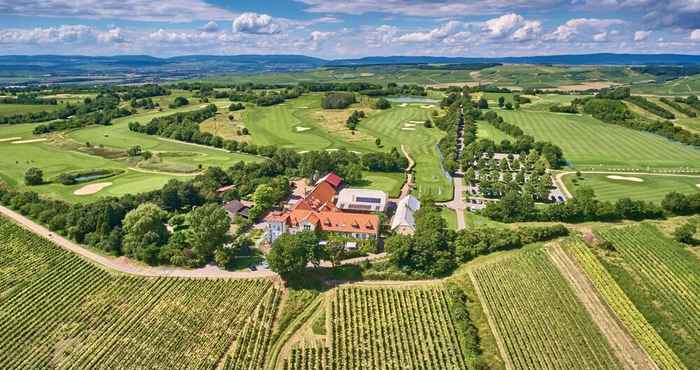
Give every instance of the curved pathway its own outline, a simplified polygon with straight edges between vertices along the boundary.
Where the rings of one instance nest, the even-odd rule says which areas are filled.
[[[249,278],[274,278],[278,276],[274,271],[260,269],[256,271],[226,271],[212,265],[196,269],[187,269],[172,267],[153,267],[140,265],[129,259],[103,256],[88,249],[83,246],[54,233],[26,217],[6,207],[0,206],[0,213],[13,220],[19,225],[32,232],[56,244],[65,250],[76,254],[108,269],[127,274],[141,276],[164,277],[203,278],[234,278],[238,279]]]

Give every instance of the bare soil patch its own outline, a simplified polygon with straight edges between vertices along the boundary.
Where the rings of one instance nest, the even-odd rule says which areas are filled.
[[[617,83],[598,81],[600,82],[589,82],[577,84],[565,85],[561,85],[557,88],[560,90],[567,91],[582,91],[594,89],[601,89],[619,85]]]
[[[85,195],[91,195],[96,193],[107,187],[112,185],[112,183],[110,182],[101,182],[103,183],[98,183],[90,184],[86,185],[81,188],[74,191],[74,195],[82,196]]]
[[[552,245],[547,250],[551,259],[564,278],[568,281],[573,291],[579,300],[590,314],[593,321],[607,339],[614,353],[625,369],[659,369],[647,354],[630,335],[615,315],[598,295],[596,290],[581,269],[563,250],[559,245]]]
[[[349,108],[351,109],[333,110],[322,109],[315,113],[319,121],[319,125],[323,126],[330,134],[341,136],[344,140],[352,142],[365,142],[368,140],[373,141],[375,138],[358,130],[354,131],[350,130],[346,125],[346,121],[353,111],[358,110],[357,108]],[[361,109],[367,114],[371,113],[373,110],[362,107]],[[362,126],[362,122],[359,123],[360,127]]]
[[[425,86],[427,87],[439,89],[441,88],[460,87],[466,86],[471,87],[478,86],[480,82],[478,81],[467,81],[463,82],[455,82],[439,83],[427,85]]]

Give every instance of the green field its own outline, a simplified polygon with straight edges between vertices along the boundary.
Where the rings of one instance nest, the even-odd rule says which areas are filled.
[[[574,238],[561,245],[564,250],[581,268],[590,280],[600,296],[615,313],[624,325],[627,330],[660,368],[683,368],[681,361],[658,334],[615,281],[608,271],[602,265],[588,246],[578,238]]]
[[[637,200],[642,200],[656,202],[660,202],[666,194],[673,191],[691,194],[695,192],[700,192],[700,177],[655,176],[633,175],[617,175],[623,177],[632,177],[643,180],[643,182],[638,182],[626,180],[607,178],[615,175],[597,174],[583,174],[581,178],[577,178],[574,173],[564,177],[565,186],[575,195],[577,188],[584,186],[588,186],[593,188],[598,199],[608,201],[614,201],[625,197]]]
[[[489,123],[485,121],[479,121],[477,124],[477,137],[480,139],[489,139],[493,141],[498,144],[503,140],[507,140],[514,141],[514,139],[509,135],[499,130],[495,127]]]
[[[622,169],[643,171],[652,170],[682,170],[690,168],[694,170],[700,169],[700,150],[681,144],[670,141],[660,136],[601,122],[589,116],[530,111],[509,111],[503,110],[498,112],[506,121],[517,125],[540,141],[549,141],[561,147],[566,158],[574,168],[581,170],[618,170]]]
[[[285,363],[287,369],[439,369],[467,369],[465,356],[460,347],[460,340],[450,312],[451,302],[446,290],[441,285],[434,285],[401,288],[395,287],[340,287],[331,292],[325,310],[325,335],[313,343],[309,343],[293,351]]]
[[[543,369],[547,368],[570,369],[616,369],[621,368],[607,341],[591,319],[589,314],[575,295],[568,283],[553,264],[544,249],[538,248],[474,268],[470,274],[473,282],[479,292],[479,298],[490,318],[491,327],[496,337],[501,337],[505,347],[501,351],[505,361],[517,369]]]
[[[11,142],[36,139],[32,134],[34,124],[12,125],[4,125],[0,127],[0,178],[12,186],[24,189],[23,178],[25,171],[31,167],[41,168],[47,181],[63,172],[96,169],[122,169],[125,173],[108,179],[98,180],[92,182],[112,182],[111,186],[107,187],[93,195],[76,196],[72,193],[90,182],[68,186],[56,183],[31,187],[31,189],[45,195],[75,202],[89,202],[103,196],[118,196],[126,194],[132,194],[159,189],[171,178],[186,179],[191,177],[183,177],[169,174],[178,170],[196,170],[200,164],[204,169],[208,166],[220,166],[225,168],[239,160],[250,161],[263,160],[258,157],[242,154],[234,153],[178,142],[166,141],[158,138],[129,131],[128,122],[135,121],[146,122],[155,117],[198,108],[200,106],[196,105],[175,110],[160,112],[146,112],[115,120],[111,126],[94,126],[70,132],[64,135],[48,135],[46,141],[21,144],[15,144]],[[166,158],[154,168],[147,166],[140,172],[133,170],[135,164],[123,159],[95,155],[88,151],[86,146],[88,142],[95,148],[101,145],[114,151],[123,150],[135,145],[140,145],[143,149],[163,154]],[[9,141],[1,141],[9,138],[22,138]]]
[[[58,109],[61,105],[42,105],[20,104],[0,104],[0,116],[8,116],[12,115],[30,113],[44,111],[52,111]]]
[[[363,102],[346,110],[321,110],[320,105],[320,94],[310,94],[272,107],[254,107],[245,111],[243,115],[246,127],[250,130],[253,143],[261,145],[272,145],[294,149],[299,151],[348,149],[355,152],[387,151],[394,147],[399,148],[404,145],[406,150],[416,163],[415,169],[418,194],[432,194],[441,201],[452,196],[452,183],[443,173],[436,145],[445,133],[437,128],[424,128],[421,123],[430,117],[431,109],[427,109],[418,104],[402,106],[395,104],[393,108],[383,111],[368,110],[368,117],[362,120],[354,135],[345,127],[344,123],[351,111],[357,109],[367,109]],[[375,143],[376,138],[381,139],[382,147],[378,148]]]
[[[269,336],[281,293],[270,280],[209,280],[166,278],[145,278],[114,274],[97,267],[4,219],[0,218],[0,293],[0,367],[6,369],[33,368],[138,368],[161,369],[184,368],[215,368],[229,353],[237,358],[236,369],[261,369],[265,359]]]
[[[363,177],[362,184],[358,185],[353,185],[353,187],[360,188],[370,188],[385,191],[390,197],[395,198],[399,196],[402,187],[406,176],[404,173],[389,173],[373,172],[363,171]]]
[[[635,84],[632,85],[632,92],[635,94],[647,94],[658,95],[679,96],[696,95],[700,94],[700,75],[694,75],[692,76],[684,77],[660,83],[655,82]]]
[[[610,254],[599,254],[600,259],[619,285],[655,330],[669,345],[688,368],[695,368],[700,362],[700,278],[700,261],[681,245],[663,235],[653,226],[648,224],[634,226],[601,230],[599,234],[613,245],[615,252]]]

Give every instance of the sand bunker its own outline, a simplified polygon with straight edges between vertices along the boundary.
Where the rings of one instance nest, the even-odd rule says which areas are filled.
[[[295,128],[297,132],[302,132],[312,129],[308,127],[303,127],[297,126]]]
[[[417,129],[413,127],[402,127],[401,130],[406,131],[414,131]]]
[[[645,181],[644,180],[640,178],[634,177],[627,177],[621,176],[611,175],[606,177],[609,179],[616,180],[630,181],[632,182],[636,182],[640,183]]]
[[[305,150],[301,151],[298,151],[298,154],[304,154],[309,152],[309,150]]]
[[[110,182],[102,182],[104,183],[99,183],[89,184],[84,186],[73,193],[75,195],[81,196],[84,195],[91,195],[96,193],[107,187],[112,185],[112,183]]]
[[[696,184],[696,187],[700,188],[700,184]]]
[[[421,121],[417,121],[413,120],[408,122],[411,124],[422,124],[425,122]]]
[[[306,106],[300,106],[296,108],[300,109],[308,109],[308,107]]]
[[[407,107],[408,105],[408,103],[404,103],[400,104],[400,107]]]
[[[22,144],[29,143],[42,142],[48,140],[45,138],[40,138],[38,139],[32,139],[28,140],[16,141],[11,142],[11,144]]]
[[[8,138],[0,138],[0,142],[14,141],[19,140],[22,138],[20,137],[10,137]]]

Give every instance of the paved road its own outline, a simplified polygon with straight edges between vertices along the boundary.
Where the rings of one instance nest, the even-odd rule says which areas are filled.
[[[453,176],[454,188],[454,194],[452,200],[441,204],[454,211],[455,211],[457,218],[457,230],[462,230],[466,228],[465,211],[467,210],[468,206],[464,199],[464,190],[463,178],[460,176]]]

